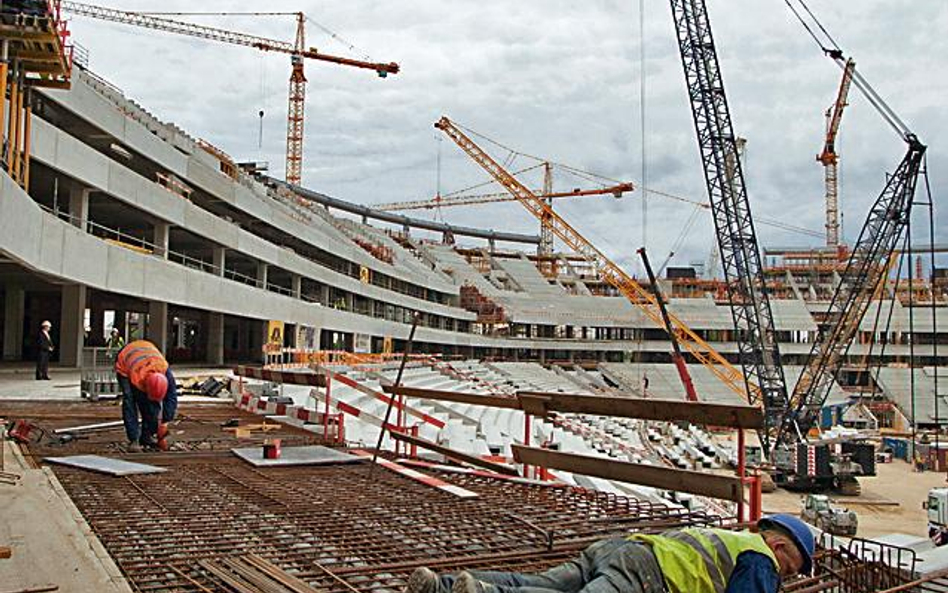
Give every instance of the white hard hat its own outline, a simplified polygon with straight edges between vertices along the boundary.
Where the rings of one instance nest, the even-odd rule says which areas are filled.
[[[44,320],[41,324],[42,327],[51,327],[51,322],[47,320]]]

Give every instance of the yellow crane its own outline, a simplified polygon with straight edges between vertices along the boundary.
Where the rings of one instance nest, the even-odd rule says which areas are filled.
[[[594,265],[601,278],[615,288],[659,327],[673,333],[680,345],[732,390],[744,399],[748,399],[743,374],[708,343],[672,313],[667,314],[672,327],[666,326],[656,297],[637,282],[591,243],[549,206],[546,200],[530,190],[475,143],[447,117],[443,117],[434,125],[451,139],[538,219],[548,221],[552,233],[559,237],[566,245]],[[759,401],[760,394],[755,393],[750,401]],[[748,385],[752,391],[760,388],[755,385]]]
[[[219,42],[290,55],[292,68],[289,83],[286,152],[286,182],[300,186],[302,170],[306,79],[304,69],[304,60],[309,59],[374,71],[381,77],[400,72],[397,63],[383,63],[359,60],[322,53],[312,47],[307,48],[305,41],[305,15],[301,12],[284,14],[295,14],[297,23],[295,41],[288,42],[177,20],[156,16],[147,12],[134,12],[64,0],[61,5],[63,11],[70,14]],[[216,12],[211,14],[225,16],[229,14],[241,14],[262,15],[278,13],[234,13]]]

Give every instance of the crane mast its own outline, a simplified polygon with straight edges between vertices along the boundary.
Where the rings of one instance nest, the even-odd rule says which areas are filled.
[[[290,77],[287,122],[286,165],[286,181],[294,185],[299,185],[301,181],[303,150],[303,126],[305,115],[305,85],[304,60],[309,59],[374,71],[381,77],[400,72],[398,64],[373,62],[326,54],[305,46],[305,14],[296,12],[297,27],[295,39],[293,43],[177,20],[160,17],[145,13],[121,10],[66,0],[61,3],[62,10],[70,14],[192,37],[290,55],[292,68]]]
[[[582,256],[593,265],[603,280],[614,287],[658,326],[674,333],[678,343],[733,391],[742,397],[755,400],[761,399],[756,385],[748,386],[739,370],[676,316],[667,313],[672,327],[666,327],[656,297],[607,257],[558,214],[550,208],[546,201],[531,191],[475,143],[447,117],[443,117],[434,125],[447,135],[479,165],[510,192],[525,208],[539,220],[547,220],[552,231],[566,246]],[[749,386],[752,395],[748,396],[745,391]],[[683,384],[688,394],[689,385]]]
[[[706,6],[704,0],[670,0],[679,46],[720,253],[744,376],[751,403],[765,408],[765,426],[760,435],[765,452],[769,452],[787,409],[787,391],[770,303],[766,291],[761,258],[745,186],[738,145],[734,132]]]
[[[837,247],[840,241],[839,232],[838,185],[838,164],[839,156],[836,150],[835,145],[844,109],[848,104],[848,96],[856,63],[850,58],[845,64],[842,78],[836,100],[826,113],[827,121],[826,136],[823,150],[815,159],[824,166],[826,221],[826,243],[828,247]]]
[[[821,325],[803,371],[790,397],[790,409],[793,413],[787,415],[778,440],[782,441],[801,438],[817,423],[819,412],[828,394],[851,343],[879,285],[884,282],[889,268],[889,261],[903,237],[909,221],[918,178],[926,148],[912,133],[905,136],[908,148],[895,173],[888,177],[886,185],[872,207],[855,244],[846,267],[836,288],[825,320]]]

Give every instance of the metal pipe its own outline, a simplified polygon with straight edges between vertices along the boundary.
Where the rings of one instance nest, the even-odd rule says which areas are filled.
[[[406,227],[419,228],[443,233],[448,232],[458,235],[487,239],[491,241],[498,241],[518,243],[539,244],[540,238],[534,235],[528,235],[467,227],[457,226],[375,210],[365,205],[356,204],[328,196],[266,176],[267,181],[284,186],[301,197],[329,207],[374,219],[392,223]]]
[[[404,370],[411,353],[415,334],[420,318],[420,313],[414,312],[410,332],[405,347],[395,383],[396,387],[400,386]],[[390,397],[387,405],[385,417],[382,424],[376,448],[373,454],[372,463],[370,466],[370,477],[374,472],[378,455],[381,449],[386,430],[388,429],[390,417],[395,397]]]

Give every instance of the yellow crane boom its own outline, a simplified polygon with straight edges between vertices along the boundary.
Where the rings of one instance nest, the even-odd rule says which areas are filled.
[[[732,390],[746,400],[745,381],[741,372],[675,315],[669,313],[672,329],[665,326],[656,298],[585,238],[550,207],[548,203],[525,186],[484,151],[445,116],[434,125],[447,135],[479,165],[509,192],[532,214],[539,220],[548,222],[551,230],[570,248],[593,264],[603,280],[614,287],[658,326],[673,332],[681,346]],[[749,401],[760,401],[759,393]],[[757,385],[751,385],[750,390],[758,389]]]

